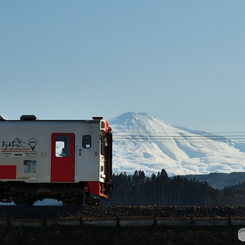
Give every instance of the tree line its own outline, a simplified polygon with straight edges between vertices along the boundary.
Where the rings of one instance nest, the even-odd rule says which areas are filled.
[[[137,205],[180,205],[203,206],[219,206],[240,205],[244,205],[245,197],[244,199],[245,193],[238,190],[235,190],[230,187],[227,187],[223,190],[214,189],[205,181],[198,181],[194,179],[188,180],[184,177],[176,176],[172,178],[169,178],[166,171],[163,168],[162,171],[157,173],[157,175],[153,174],[148,178],[143,171],[135,171],[133,175],[129,175],[125,172],[117,175],[113,174],[113,184],[116,185],[109,202],[105,202],[101,205],[128,205],[132,206]]]

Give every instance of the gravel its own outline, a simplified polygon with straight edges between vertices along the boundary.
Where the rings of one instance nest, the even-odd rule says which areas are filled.
[[[44,218],[42,217],[51,218],[81,218],[92,218],[115,217],[183,217],[194,217],[198,218],[203,217],[245,217],[245,207],[213,207],[185,206],[105,206],[107,207],[99,206],[95,207],[95,206],[66,207],[67,206],[15,206],[0,206],[0,218],[4,218],[8,217],[13,218]]]

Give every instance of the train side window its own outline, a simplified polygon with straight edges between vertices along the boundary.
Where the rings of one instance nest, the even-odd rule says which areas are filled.
[[[83,138],[83,148],[86,148],[87,149],[91,148],[91,136],[89,135],[84,135]]]
[[[56,157],[69,157],[70,155],[70,136],[68,135],[56,135],[56,140],[55,144],[56,152]]]

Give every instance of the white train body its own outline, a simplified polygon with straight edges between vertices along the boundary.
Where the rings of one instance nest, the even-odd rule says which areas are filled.
[[[93,202],[91,197],[99,197],[108,199],[111,189],[112,159],[112,139],[111,130],[107,121],[97,118],[94,120],[36,120],[35,116],[22,116],[20,120],[4,120],[3,116],[0,119],[0,139],[1,145],[0,168],[0,201],[13,201],[17,204],[31,204],[37,200],[41,200],[45,198],[55,198],[62,201],[67,205],[79,205],[82,203],[84,194],[91,203],[98,204],[98,201]]]

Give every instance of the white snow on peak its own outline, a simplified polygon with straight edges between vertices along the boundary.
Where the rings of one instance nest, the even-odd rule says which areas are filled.
[[[236,148],[236,143],[224,137],[216,136],[223,141],[215,140],[214,136],[203,131],[196,132],[190,129],[173,126],[157,118],[152,117],[143,112],[140,113],[128,112],[114,118],[109,121],[113,134],[113,172],[118,173],[126,171],[129,174],[133,174],[135,170],[142,170],[148,175],[165,169],[169,176],[174,175],[199,174],[207,174],[211,172],[221,172],[225,173],[243,171],[245,170],[245,152],[240,151],[245,145],[238,144],[240,148]]]

